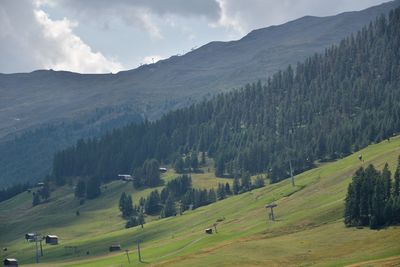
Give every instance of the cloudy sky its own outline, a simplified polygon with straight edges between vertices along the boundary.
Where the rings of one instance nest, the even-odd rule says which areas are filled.
[[[214,40],[226,41],[240,38],[253,29],[280,24],[307,15],[323,16],[336,14],[344,11],[359,10],[388,1],[387,0],[220,0],[52,0],[0,0],[0,73],[28,72],[38,69],[66,70],[84,73],[106,73],[135,68],[142,64],[148,64],[178,54],[183,54],[195,48]]]

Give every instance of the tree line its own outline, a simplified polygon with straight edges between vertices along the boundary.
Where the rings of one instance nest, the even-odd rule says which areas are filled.
[[[193,210],[199,207],[207,205],[226,198],[232,195],[236,195],[265,186],[265,178],[261,176],[257,176],[253,185],[249,172],[240,178],[235,177],[232,189],[228,182],[224,183],[219,183],[217,189],[201,189],[192,187],[192,180],[190,175],[184,174],[175,178],[167,183],[165,187],[160,191],[156,189],[152,191],[146,198],[142,197],[140,199],[138,205],[133,205],[132,198],[124,193],[121,194],[119,206],[123,218],[130,218],[135,217],[134,223],[129,225],[129,227],[144,224],[144,214],[151,215],[159,215],[160,218],[175,216],[182,213],[187,210]]]
[[[400,224],[400,155],[397,166],[393,179],[392,179],[387,162],[382,171],[378,171],[372,164],[365,168],[361,168],[356,171],[349,186],[345,202],[345,208],[344,221],[347,226],[368,226],[372,229],[376,229],[393,224]]]
[[[343,157],[373,142],[378,142],[399,132],[400,128],[400,52],[400,8],[390,12],[389,17],[381,16],[357,33],[350,36],[321,54],[316,54],[303,62],[276,73],[264,85],[260,82],[247,85],[242,89],[218,95],[211,99],[167,114],[157,121],[128,126],[111,132],[101,138],[94,138],[78,141],[76,145],[57,153],[54,158],[52,176],[56,181],[75,176],[94,176],[105,182],[114,178],[119,173],[131,173],[152,158],[165,164],[172,164],[182,173],[195,166],[196,162],[186,162],[186,156],[202,152],[214,160],[217,177],[233,177],[237,175],[266,173],[273,183],[290,176],[289,161],[295,174],[313,167],[314,160],[330,160]]]

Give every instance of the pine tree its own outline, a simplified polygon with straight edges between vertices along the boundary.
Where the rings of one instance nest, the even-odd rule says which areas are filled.
[[[140,224],[138,221],[137,217],[133,216],[129,218],[129,219],[126,223],[125,228],[129,228],[134,227]]]
[[[222,157],[219,157],[216,162],[215,165],[216,163],[215,170],[215,175],[218,177],[223,177],[225,170],[225,163]]]
[[[236,177],[235,176],[233,183],[233,194],[235,195],[239,194],[239,193],[241,189],[239,179]]]
[[[385,193],[384,182],[381,177],[378,177],[376,183],[372,199],[371,215],[371,219],[370,224],[371,229],[376,229],[381,227],[384,223],[384,219],[385,197]]]
[[[195,152],[193,154],[192,152],[191,159],[191,169],[192,167],[193,171],[196,171],[198,169],[199,165],[198,158],[197,154],[199,153]]]
[[[136,190],[137,189],[141,188],[144,184],[144,176],[143,169],[142,167],[139,167],[135,168],[132,174],[133,178],[133,186]]]
[[[204,151],[202,151],[201,154],[201,165],[204,165],[202,166],[206,165],[206,156]]]
[[[139,211],[137,219],[139,224],[141,225],[141,228],[144,228],[145,221],[143,211],[141,208],[140,211]]]
[[[32,204],[33,207],[38,205],[39,203],[40,205],[40,198],[38,194],[37,193],[33,195],[33,199]]]
[[[159,169],[160,167],[159,162],[155,159],[149,159],[151,160],[146,160],[143,165],[143,169],[145,181],[145,184],[150,187],[153,187],[159,185],[161,181],[160,177],[160,173]]]
[[[85,184],[84,180],[80,179],[77,184],[75,188],[74,195],[75,193],[75,198],[83,198],[85,197],[86,189],[86,182]]]
[[[227,182],[226,181],[225,187],[225,191],[226,195],[231,195],[232,193],[231,189],[230,188],[230,184]]]
[[[208,201],[209,203],[213,203],[217,201],[217,196],[214,189],[210,189],[208,193]]]
[[[43,186],[39,192],[40,195],[43,200],[47,201],[50,197],[51,193],[49,184],[47,181]]]
[[[119,202],[119,209],[122,213],[124,217],[126,202],[127,202],[127,196],[125,192],[123,192],[120,197]]]
[[[167,199],[163,210],[162,213],[161,217],[166,217],[175,216],[176,214],[176,210],[174,198],[172,194],[170,194]]]
[[[180,174],[183,173],[184,173],[184,166],[185,164],[183,159],[181,158],[183,157],[178,157],[175,161],[174,166],[175,172]]]
[[[400,197],[400,157],[399,155],[398,160],[397,167],[394,176],[394,184],[393,193],[395,197]]]
[[[101,194],[100,186],[100,182],[98,178],[96,177],[93,177],[89,178],[86,188],[86,197],[89,199],[93,199],[97,197]]]
[[[347,227],[348,226],[353,226],[357,224],[358,219],[354,211],[354,210],[359,209],[358,203],[356,203],[356,199],[354,187],[354,179],[353,177],[353,182],[349,184],[346,198],[345,202],[345,206],[344,221]]]
[[[391,195],[391,186],[392,188],[391,181],[391,173],[390,173],[388,164],[386,163],[382,172],[382,177],[384,185],[384,198],[386,201],[390,199]]]
[[[134,215],[136,214],[134,214],[136,210],[133,207],[132,197],[130,195],[126,198],[125,202],[126,200],[124,207],[123,216],[125,217],[129,217]]]
[[[146,214],[155,214],[159,212],[160,206],[160,196],[157,189],[156,191],[152,191],[148,197],[146,199],[145,206],[145,210]]]
[[[217,196],[218,200],[220,200],[225,199],[226,195],[225,187],[224,184],[219,183],[218,186],[217,192]]]
[[[252,186],[251,177],[249,172],[244,172],[246,173],[243,173],[241,180],[241,184],[242,190],[247,191],[251,190]]]
[[[254,186],[256,187],[254,188],[260,188],[265,186],[265,183],[263,178],[259,175],[258,175],[255,180]]]

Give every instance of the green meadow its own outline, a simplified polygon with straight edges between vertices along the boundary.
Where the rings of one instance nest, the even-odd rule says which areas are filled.
[[[131,193],[136,204],[140,196],[146,196],[152,189],[135,191],[130,183],[116,181],[106,185],[100,198],[88,200],[82,205],[74,197],[72,187],[65,186],[53,192],[50,202],[31,208],[32,196],[28,193],[23,193],[7,201],[0,203],[0,247],[7,247],[7,251],[1,251],[3,257],[16,257],[23,266],[35,263],[35,245],[24,240],[24,233],[37,231],[42,234],[57,234],[60,238],[60,244],[55,246],[43,245],[44,256],[40,258],[40,266],[137,266],[141,265],[182,266],[395,266],[400,264],[400,226],[394,226],[379,230],[346,228],[343,223],[344,200],[352,175],[358,167],[373,164],[381,170],[387,161],[393,174],[400,151],[400,138],[372,145],[352,155],[334,162],[322,164],[295,177],[295,187],[287,180],[239,195],[187,212],[180,216],[162,219],[148,217],[143,229],[139,227],[124,229],[125,221],[119,216],[118,201],[122,192]],[[202,173],[192,175],[194,187],[209,188],[232,180],[216,178],[208,168]],[[276,221],[269,221],[265,205],[273,202],[278,205],[275,209]],[[112,244],[121,244],[122,251],[109,253],[107,248]],[[141,246],[142,263],[138,263],[136,248],[137,240]],[[205,228],[212,227],[216,223],[217,232],[210,235],[204,233]],[[171,170],[162,176],[167,181],[177,176]],[[363,155],[364,163],[357,158],[359,154]],[[125,250],[127,250],[131,263],[129,264]],[[81,216],[75,216],[78,209]]]

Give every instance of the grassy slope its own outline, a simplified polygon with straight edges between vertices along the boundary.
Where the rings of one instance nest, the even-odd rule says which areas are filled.
[[[0,248],[7,247],[9,252],[2,254],[16,256],[23,261],[30,260],[33,254],[29,255],[27,253],[33,249],[33,245],[23,241],[23,236],[28,232],[38,232],[42,234],[58,234],[62,240],[62,245],[67,245],[74,240],[119,230],[124,228],[125,221],[119,215],[118,204],[119,198],[122,192],[132,194],[134,203],[138,203],[140,197],[148,195],[155,188],[139,191],[135,191],[130,183],[126,183],[121,181],[115,181],[102,188],[102,196],[94,200],[87,200],[84,205],[80,206],[78,200],[74,199],[73,188],[66,186],[53,192],[49,202],[32,208],[32,197],[30,193],[23,193],[7,201],[0,203]],[[192,174],[193,186],[200,188],[206,188],[217,187],[218,183],[223,182],[232,181],[228,179],[215,178],[214,174],[206,171],[201,174]],[[177,176],[174,172],[169,171],[162,176],[166,182]],[[80,212],[80,217],[75,214],[78,209]],[[146,218],[146,220],[151,220],[154,218]]]
[[[6,241],[9,248],[9,256],[16,256],[23,262],[32,262],[34,254],[33,245],[24,243],[21,237],[23,233],[40,227],[47,232],[53,232],[61,236],[61,245],[52,247],[46,246],[42,262],[50,262],[48,266],[62,265],[73,266],[128,266],[126,258],[121,251],[111,254],[106,251],[110,244],[119,243],[126,249],[134,250],[136,239],[142,239],[142,255],[147,263],[169,266],[211,266],[278,265],[285,266],[296,265],[339,266],[359,262],[372,261],[366,265],[379,265],[383,262],[374,260],[400,255],[400,227],[392,227],[379,231],[364,229],[345,228],[342,221],[343,202],[351,175],[360,166],[372,163],[381,169],[386,161],[392,169],[400,152],[400,138],[394,138],[392,141],[370,146],[362,151],[339,161],[327,164],[301,174],[296,177],[296,188],[291,187],[289,180],[278,183],[188,212],[181,216],[154,221],[146,224],[144,229],[136,228],[120,230],[124,222],[117,216],[116,203],[120,193],[128,187],[120,183],[112,183],[100,200],[86,203],[81,210],[81,217],[76,217],[74,213],[78,204],[73,202],[71,194],[52,202],[58,203],[57,210],[51,208],[53,204],[49,203],[49,210],[44,210],[44,206],[28,210],[31,199],[26,193],[0,205],[0,242]],[[266,213],[264,205],[273,201],[278,204],[276,211],[278,220],[274,223],[266,221]],[[218,226],[218,234],[210,235],[203,234],[203,229],[210,226],[220,218],[225,218]],[[3,223],[5,211],[19,210],[11,225]],[[69,245],[78,245],[78,252],[75,256],[71,251],[63,247]],[[137,264],[136,253],[131,253],[132,266]],[[365,162],[361,163],[357,158],[358,153],[363,153]],[[134,192],[135,199],[149,192]],[[208,174],[203,174],[210,182],[215,180]],[[399,257],[389,259],[396,264],[400,261]],[[29,227],[26,219],[31,217]],[[194,183],[203,179],[194,178]],[[70,214],[61,213],[67,209]],[[174,175],[167,174],[168,179]],[[89,250],[90,256],[84,253]]]

